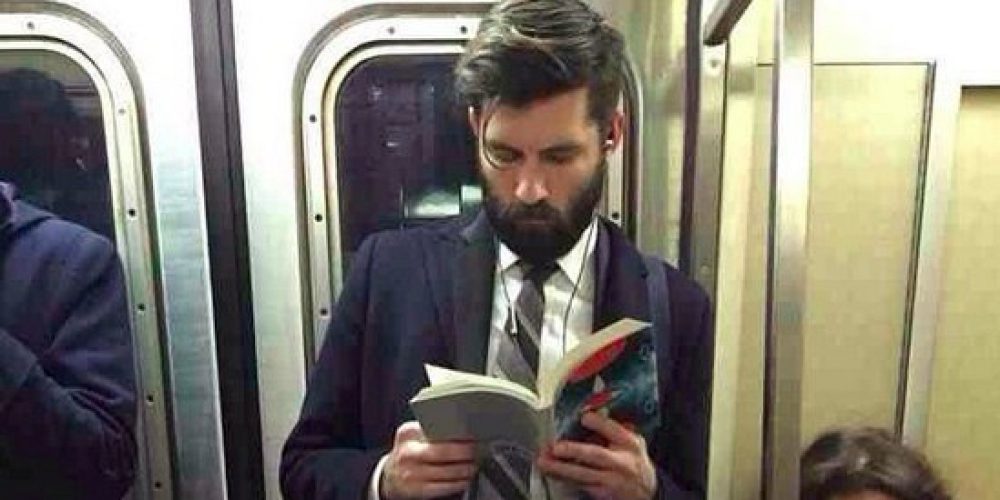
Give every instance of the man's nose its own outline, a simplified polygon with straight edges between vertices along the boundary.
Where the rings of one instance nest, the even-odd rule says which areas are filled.
[[[528,205],[532,205],[548,198],[550,194],[547,185],[547,180],[543,167],[535,162],[530,162],[521,166],[517,173],[518,177],[515,189],[515,197],[521,202]]]

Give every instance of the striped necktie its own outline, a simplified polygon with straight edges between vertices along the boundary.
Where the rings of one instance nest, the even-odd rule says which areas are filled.
[[[554,263],[533,266],[521,265],[526,270],[520,292],[512,308],[514,318],[508,317],[505,332],[501,339],[493,375],[514,381],[534,391],[536,387],[545,305],[544,284],[558,268]],[[496,453],[484,461],[480,470],[480,477],[476,488],[480,498],[500,498],[513,500],[530,498],[530,474],[533,457],[512,450],[504,453]]]
[[[521,263],[522,269],[527,268],[519,295],[512,308],[513,318],[509,315],[506,322],[505,333],[500,343],[496,364],[500,372],[492,374],[518,383],[534,391],[536,387],[545,305],[544,282],[559,268],[554,264],[546,264],[529,267]]]

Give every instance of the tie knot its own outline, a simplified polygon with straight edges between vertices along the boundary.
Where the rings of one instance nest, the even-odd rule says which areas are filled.
[[[558,270],[557,264],[553,262],[548,262],[546,263],[534,265],[526,263],[521,263],[525,273],[525,280],[530,281],[540,291],[544,284],[553,273]]]

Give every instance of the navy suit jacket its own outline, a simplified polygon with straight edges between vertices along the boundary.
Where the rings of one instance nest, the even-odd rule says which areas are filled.
[[[430,363],[478,373],[485,372],[496,254],[495,237],[483,213],[473,218],[459,218],[436,226],[376,234],[365,241],[359,249],[333,315],[318,360],[311,375],[300,418],[284,446],[280,472],[282,492],[289,499],[360,499],[366,496],[371,475],[380,457],[389,451],[398,425],[413,418],[408,402],[428,382],[422,365]],[[713,356],[712,316],[707,296],[694,282],[664,263],[669,289],[669,303],[655,306],[669,308],[670,331],[658,333],[658,373],[662,424],[649,445],[649,453],[658,470],[658,499],[704,498],[706,480],[711,372]],[[595,329],[625,317],[651,319],[644,258],[614,225],[602,219],[596,248],[597,270],[594,315]]]

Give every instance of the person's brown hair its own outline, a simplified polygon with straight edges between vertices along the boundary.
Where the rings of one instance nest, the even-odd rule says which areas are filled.
[[[803,454],[801,462],[801,500],[828,500],[837,495],[857,494],[868,491],[879,492],[899,500],[951,500],[951,496],[937,477],[929,463],[922,455],[898,442],[885,430],[874,428],[840,429],[825,433],[816,439]]]
[[[485,104],[493,102],[514,106],[523,106],[535,100],[582,87],[588,88],[590,116],[603,132],[617,105],[623,84],[624,45],[621,34],[605,22],[603,18],[579,0],[507,0],[497,4],[481,21],[477,34],[457,63],[455,71],[456,92],[461,103],[479,112]]]

